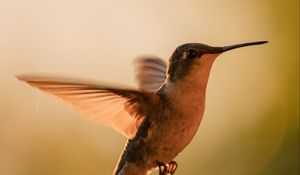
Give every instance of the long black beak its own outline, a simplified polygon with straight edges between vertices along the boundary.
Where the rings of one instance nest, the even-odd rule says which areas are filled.
[[[207,46],[206,44],[207,51],[205,52],[210,53],[221,53],[231,50],[238,48],[249,46],[256,45],[264,44],[268,42],[269,41],[256,41],[254,42],[250,42],[237,44],[228,46],[221,47],[217,47]]]
[[[243,47],[247,46],[258,45],[267,43],[269,41],[257,41],[253,42],[249,42],[245,43],[237,44],[234,45],[221,47],[220,52],[224,52],[234,49]]]

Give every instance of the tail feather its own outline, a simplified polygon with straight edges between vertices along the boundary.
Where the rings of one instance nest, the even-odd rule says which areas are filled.
[[[128,141],[127,141],[124,147],[120,156],[117,164],[114,171],[113,175],[119,175],[119,174],[123,168],[126,162],[126,156],[127,158],[126,154],[126,150],[128,145]]]
[[[132,161],[127,161],[130,160],[131,160],[132,156],[127,153],[129,152],[125,150],[127,150],[129,145],[130,145],[130,140],[128,140],[123,150],[116,167],[114,172],[113,175],[147,175],[149,171],[149,168],[145,167],[147,166],[140,163]]]
[[[117,173],[114,175],[147,175],[148,173],[148,171],[146,167],[140,166],[136,164],[128,162],[125,162],[122,168],[121,168],[119,172],[115,172]]]

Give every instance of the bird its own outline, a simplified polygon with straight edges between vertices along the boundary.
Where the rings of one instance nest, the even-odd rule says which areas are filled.
[[[266,43],[269,41],[257,41],[237,44],[221,47],[216,47],[200,43],[188,43],[178,46],[171,55],[168,63],[160,58],[152,56],[146,56],[135,60],[135,75],[138,86],[138,88],[108,85],[94,82],[54,76],[28,75],[17,75],[16,78],[27,83],[32,86],[57,97],[73,107],[85,116],[114,129],[126,137],[127,141],[114,171],[113,175],[145,175],[156,169],[158,169],[160,175],[170,175],[174,174],[178,164],[173,160],[192,140],[198,129],[204,113],[205,105],[206,88],[211,70],[214,62],[219,55],[227,51],[247,46],[257,45]]]

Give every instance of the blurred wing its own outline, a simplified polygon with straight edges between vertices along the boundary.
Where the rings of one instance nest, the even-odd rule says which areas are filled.
[[[78,81],[70,81],[63,79],[44,77],[17,76],[18,79],[26,82],[30,85],[50,94],[57,96],[65,102],[70,104],[77,110],[98,122],[113,128],[128,138],[133,138],[142,121],[143,121],[146,108],[154,94],[150,93],[140,92],[135,90],[105,87],[89,83],[78,83]]]
[[[166,78],[167,63],[163,60],[159,58],[147,57],[143,57],[138,59],[134,62],[135,64],[135,70],[136,76],[135,78],[138,84],[138,88],[142,91],[150,92],[154,92],[160,88],[160,87],[164,82]]]

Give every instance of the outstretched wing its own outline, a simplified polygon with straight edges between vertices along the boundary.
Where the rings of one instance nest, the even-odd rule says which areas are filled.
[[[167,63],[163,60],[159,58],[151,57],[140,57],[134,62],[135,64],[135,70],[136,76],[135,78],[138,84],[138,88],[142,91],[149,92],[154,92],[159,89],[166,79],[166,77]]]
[[[136,132],[144,118],[144,117],[147,112],[147,107],[151,102],[151,101],[156,95],[153,93],[140,92],[126,88],[114,88],[88,83],[77,81],[72,81],[64,79],[34,76],[17,76],[18,79],[26,82],[30,85],[50,94],[57,96],[65,102],[70,104],[77,110],[98,122],[113,128],[128,138],[133,138]]]

